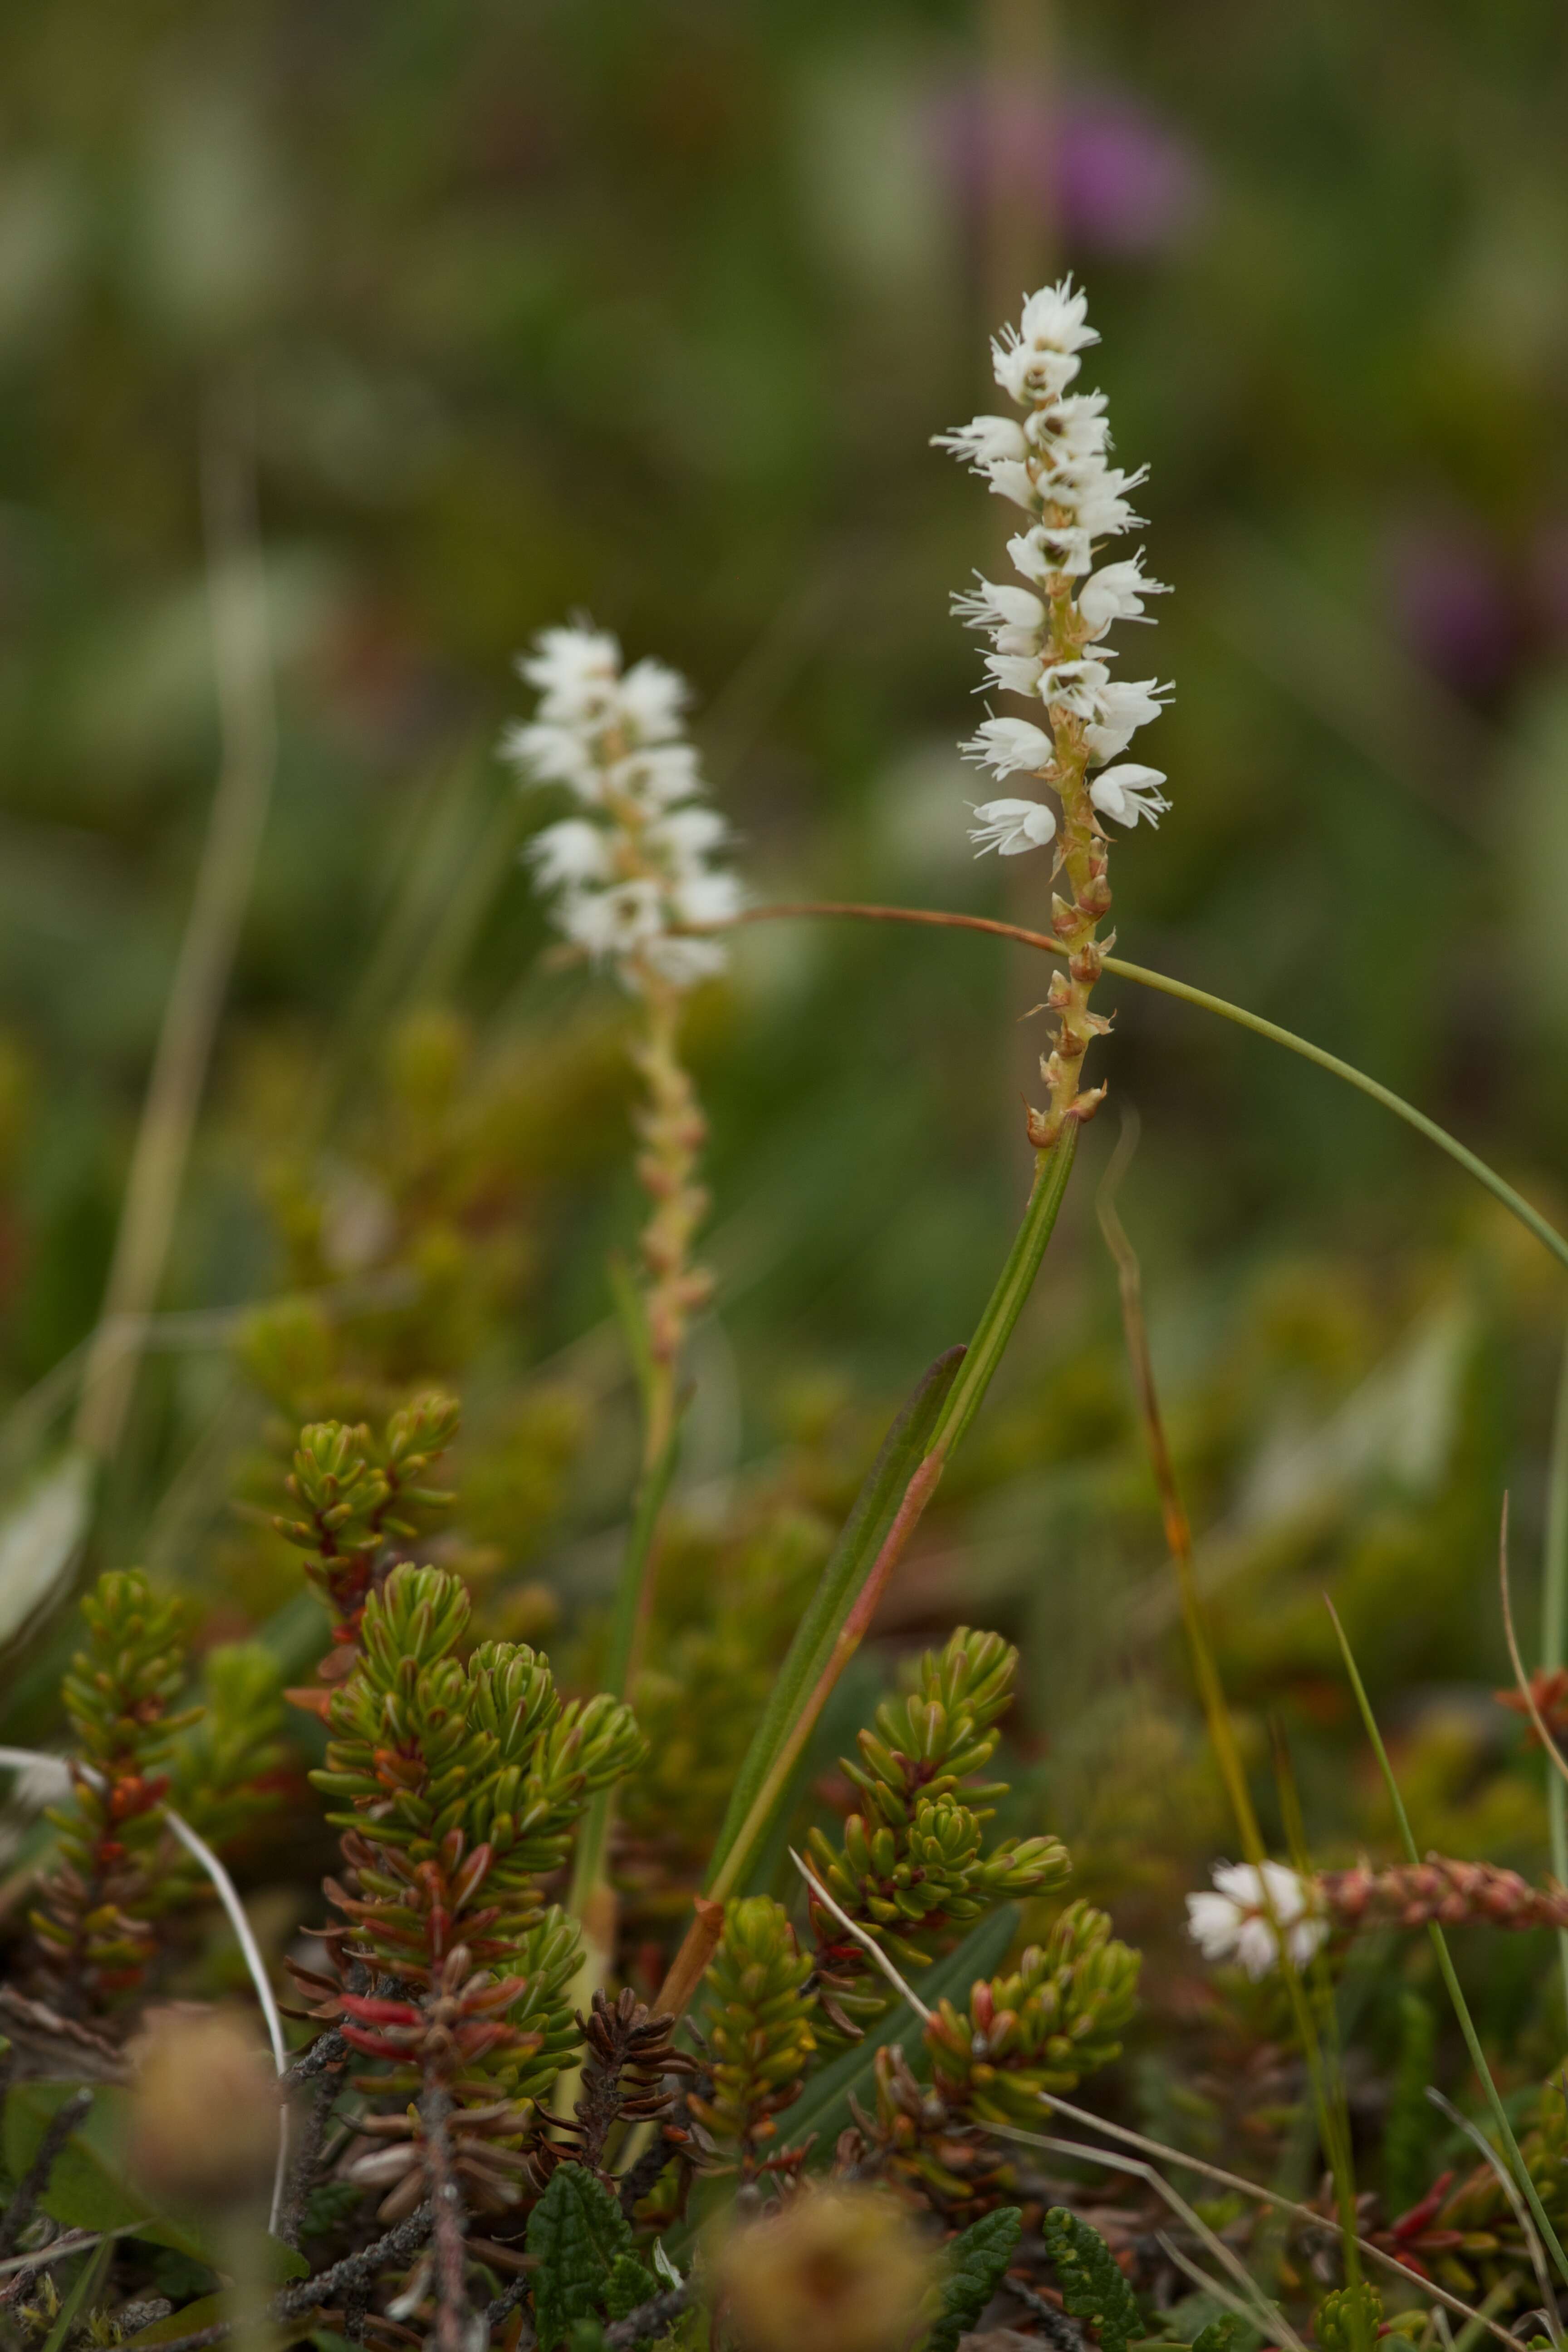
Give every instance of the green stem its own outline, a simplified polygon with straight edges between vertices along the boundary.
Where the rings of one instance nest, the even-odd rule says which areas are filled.
[[[1489,2068],[1440,1926],[1431,1922],[1428,1932],[1448,1996],[1500,2137],[1543,2242],[1564,2279],[1568,2279],[1568,2260],[1524,2159]],[[1324,1596],[1362,1717],[1384,1778],[1400,1836],[1410,1863],[1418,1864],[1420,1856],[1398,1786],[1363,1683],[1338,1614]]]
[[[1076,1154],[1080,1122],[1069,1117],[1056,1142],[1039,1156],[1033,1190],[1012,1248],[940,1415],[927,1451],[950,1454],[962,1440],[982,1402],[1031,1289],[1052,1234]]]
[[[1564,1666],[1568,1637],[1568,1340],[1566,1337],[1555,1408],[1549,1479],[1543,1569],[1542,1665],[1548,1675]],[[1568,1784],[1547,1759],[1547,1803],[1552,1872],[1560,1883],[1568,1884]],[[1568,1929],[1559,1928],[1557,1937],[1565,2001],[1568,2007]]]
[[[616,1586],[607,1664],[602,1686],[617,1700],[627,1696],[648,1566],[660,1515],[670,1486],[679,1450],[679,1427],[671,1428],[659,1454],[641,1478]],[[569,1900],[572,1915],[582,1921],[604,1876],[603,1864],[612,1812],[613,1791],[605,1789],[595,1795],[585,1812],[576,1845]]]
[[[1103,970],[1194,1005],[1251,1031],[1317,1065],[1385,1108],[1447,1154],[1496,1198],[1568,1269],[1568,1242],[1528,1202],[1466,1146],[1398,1095],[1347,1062],[1276,1024],[1207,992],[1142,966],[1107,955]],[[740,919],[830,915],[967,929],[1016,940],[1061,959],[1065,952],[1052,937],[995,919],[940,910],[904,908],[848,902],[799,902],[750,908]]]

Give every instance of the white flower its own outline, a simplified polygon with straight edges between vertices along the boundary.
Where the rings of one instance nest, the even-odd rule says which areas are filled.
[[[1112,759],[1129,744],[1134,732],[1158,717],[1172,689],[1151,680],[1112,682],[1100,688],[1096,698],[1096,719],[1084,731],[1089,758],[1097,766]]]
[[[1310,1888],[1295,1871],[1268,1860],[1258,1870],[1248,1864],[1221,1864],[1213,1872],[1215,1890],[1187,1896],[1188,1931],[1209,1960],[1237,1959],[1254,1980],[1268,1975],[1279,1962],[1276,1920],[1291,1959],[1297,1967],[1306,1967],[1328,1935],[1328,1922],[1314,1905]],[[1265,1888],[1275,1916],[1271,1922],[1266,1906]]]
[[[658,660],[643,659],[623,673],[618,641],[584,623],[543,632],[518,667],[541,691],[539,717],[507,730],[500,747],[531,782],[568,786],[587,814],[558,821],[535,835],[524,852],[542,889],[553,894],[553,916],[562,931],[597,961],[612,961],[626,986],[644,991],[658,982],[686,988],[724,968],[726,950],[719,940],[679,936],[687,929],[721,929],[740,913],[743,897],[735,876],[710,862],[729,838],[723,818],[696,800],[702,788],[696,751],[682,731],[689,688],[679,674]]]
[[[1148,578],[1142,570],[1143,559],[1141,551],[1138,556],[1104,566],[1094,572],[1079,588],[1077,603],[1092,637],[1098,638],[1113,624],[1123,619],[1152,621],[1153,616],[1144,614],[1142,597],[1170,593],[1166,585]]]
[[[1126,763],[1104,769],[1090,786],[1090,798],[1096,809],[1131,828],[1143,816],[1152,826],[1170,805],[1158,788],[1166,781],[1163,772],[1137,763]]]
[[[664,927],[663,893],[652,878],[633,878],[601,890],[583,890],[564,894],[558,903],[560,919],[568,936],[597,960],[627,954],[659,936]]]
[[[1081,527],[1037,524],[1034,529],[1009,541],[1006,551],[1024,578],[1043,583],[1054,572],[1071,575],[1089,571],[1092,561],[1089,535]]]
[[[676,883],[672,896],[676,911],[682,923],[700,929],[724,925],[733,921],[744,904],[744,895],[737,877],[721,870],[685,876]]]
[[[518,658],[517,667],[523,678],[541,692],[541,718],[572,723],[603,706],[619,677],[622,652],[615,635],[583,625],[548,628],[539,633],[531,655]]]
[[[665,808],[702,789],[696,749],[686,741],[671,741],[642,749],[609,764],[603,772],[608,792],[653,809]]]
[[[1040,678],[1040,662],[1038,653],[1032,650],[1025,655],[994,653],[984,657],[989,682],[1005,690],[1023,694],[1034,694]]]
[[[1110,436],[1106,414],[1107,397],[1100,392],[1070,394],[1031,412],[1024,425],[1026,441],[1055,460],[1102,455],[1110,445]]]
[[[1026,720],[1005,717],[986,719],[979,727],[974,737],[959,745],[963,756],[976,764],[991,767],[1000,780],[1017,771],[1041,771],[1053,760],[1055,745],[1047,731]]]
[[[626,675],[620,685],[619,700],[622,711],[643,744],[665,743],[680,735],[684,709],[690,698],[686,679],[669,667],[653,658],[644,656]]]
[[[1016,856],[1049,843],[1058,829],[1055,814],[1047,805],[1024,799],[1002,798],[974,807],[973,813],[980,823],[969,829],[969,837],[976,845],[976,856],[994,848],[1003,856]]]
[[[983,472],[998,460],[1021,459],[1027,454],[1024,428],[1014,419],[983,414],[947,433],[932,436],[932,444],[968,460],[974,471]]]
[[[1100,340],[1098,332],[1087,325],[1087,293],[1073,288],[1069,274],[1053,286],[1039,290],[1026,299],[1018,339],[1035,349],[1049,348],[1074,352]]]
[[[1030,591],[1007,584],[995,584],[978,574],[979,590],[953,595],[951,610],[969,626],[1037,632],[1044,625],[1047,614],[1043,601]]]
[[[1026,463],[1002,459],[983,469],[994,492],[1005,498],[1027,511],[1035,509],[1039,503],[1040,492]]]
[[[992,345],[993,371],[995,382],[1019,402],[1060,394],[1079,372],[1080,363],[1077,356],[1047,349],[1036,349],[1017,338],[1016,331],[1009,327]]]
[[[584,819],[568,819],[548,827],[531,839],[525,853],[544,889],[607,880],[611,868],[609,837],[604,829]]]
[[[699,803],[670,810],[649,823],[644,834],[644,842],[678,871],[728,843],[730,828],[719,812]]]
[[[1047,704],[1062,707],[1074,715],[1089,718],[1098,707],[1098,698],[1105,689],[1110,674],[1102,661],[1081,659],[1053,665],[1043,671],[1038,679],[1038,692]]]
[[[1026,299],[1018,327],[1008,326],[992,346],[995,380],[1019,402],[1060,394],[1079,372],[1078,352],[1099,338],[1096,331],[1086,325],[1087,297],[1065,278],[1055,286],[1043,289]]]
[[[594,802],[602,797],[604,773],[595,760],[592,738],[583,729],[539,721],[527,724],[514,723],[502,732],[501,754],[524,770],[531,779],[542,783],[559,782],[573,789],[585,801]]]

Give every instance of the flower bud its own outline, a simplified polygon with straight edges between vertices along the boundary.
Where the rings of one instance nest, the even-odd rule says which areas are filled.
[[[726,2242],[718,2260],[717,2277],[730,2324],[745,2352],[899,2352],[915,2331],[935,2279],[934,2261],[900,2206],[878,2190],[851,2189],[807,2191],[776,2213],[739,2229]]]
[[[151,2200],[216,2212],[259,2200],[269,2187],[277,2158],[281,2100],[270,2060],[240,2012],[173,2005],[152,2011],[130,2054],[137,2068],[132,2103],[128,2167],[132,2178]]]

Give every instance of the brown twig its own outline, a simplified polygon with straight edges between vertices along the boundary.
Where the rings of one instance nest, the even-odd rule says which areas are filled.
[[[85,2116],[92,2103],[93,2091],[84,2087],[68,2098],[46,2126],[34,2158],[23,2175],[0,2220],[0,2256],[10,2256],[32,2219],[39,2199],[47,2189],[55,2165],[73,2130]]]
[[[433,2205],[427,2200],[368,2247],[345,2257],[321,2273],[285,2288],[273,2301],[273,2315],[286,2319],[299,2316],[331,2298],[374,2279],[381,2270],[406,2261],[418,2251],[431,2232],[434,2219]]]
[[[324,2072],[317,2074],[315,2093],[289,2168],[285,2196],[273,2234],[285,2245],[297,2249],[303,2226],[305,2212],[331,2111],[342,2087],[339,2076]]]
[[[627,2347],[661,2334],[670,2322],[687,2308],[697,2293],[695,2281],[689,2279],[640,2305],[623,2319],[605,2327],[604,2341],[612,2352],[627,2352]]]

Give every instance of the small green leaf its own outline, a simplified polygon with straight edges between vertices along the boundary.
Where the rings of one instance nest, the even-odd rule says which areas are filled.
[[[52,2219],[68,2226],[110,2232],[133,2226],[137,2236],[206,2262],[209,2255],[194,2231],[157,2214],[122,2176],[119,2150],[124,2146],[127,2093],[116,2086],[97,2084],[91,2108],[58,2155],[38,2204]],[[13,2178],[20,2178],[34,2158],[50,2119],[81,2085],[40,2081],[16,2084],[5,2101],[4,2133],[5,2166]]]
[[[1235,2315],[1225,2312],[1210,2322],[1194,2338],[1191,2352],[1232,2352],[1244,2332],[1243,2322]]]
[[[1004,2207],[980,2218],[947,2249],[950,2270],[942,2290],[942,2310],[928,2338],[927,2352],[955,2352],[960,2336],[974,2328],[1002,2279],[1020,2231],[1022,2218],[1020,2208]]]
[[[634,2254],[621,2253],[616,2255],[611,2266],[603,2298],[608,2316],[613,2321],[623,2319],[661,2293],[659,2283]]]
[[[566,2338],[574,2321],[594,2315],[604,2297],[616,2258],[630,2252],[631,2230],[617,2203],[585,2168],[569,2163],[559,2166],[529,2219],[526,2236],[527,2252],[535,2258],[533,2297],[539,2352],[551,2352]]]
[[[1125,2352],[1129,2342],[1144,2335],[1144,2324],[1134,2295],[1103,2238],[1092,2227],[1064,2207],[1048,2210],[1041,2226],[1047,2250],[1057,2274],[1067,2312],[1094,2326],[1104,2352]]]

